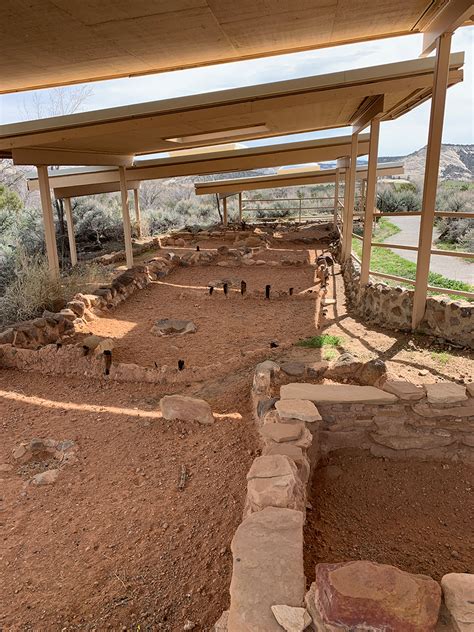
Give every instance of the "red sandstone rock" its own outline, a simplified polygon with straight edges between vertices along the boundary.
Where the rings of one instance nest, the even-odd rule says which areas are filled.
[[[317,564],[316,569],[314,605],[324,623],[332,630],[350,631],[367,630],[374,632],[432,632],[437,622],[441,599],[441,589],[437,582],[427,576],[410,574],[392,566],[379,564],[367,560],[334,564]]]

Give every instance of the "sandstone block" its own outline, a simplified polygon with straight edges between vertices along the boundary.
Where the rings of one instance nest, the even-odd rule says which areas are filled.
[[[446,606],[451,616],[455,632],[472,632],[474,629],[474,574],[462,573],[449,573],[441,578],[441,584],[443,591]]]
[[[430,449],[444,447],[450,445],[455,442],[455,438],[446,430],[441,434],[432,433],[428,434],[414,433],[408,436],[389,436],[372,432],[371,437],[377,444],[385,446],[395,450],[424,449]]]
[[[298,440],[302,435],[303,431],[303,423],[272,423],[270,424],[266,424],[261,430],[261,435],[265,438],[267,438],[277,443],[281,443],[285,442]]]
[[[311,622],[311,618],[306,609],[304,608],[293,607],[285,605],[273,605],[271,608],[276,619],[282,628],[287,632],[303,632],[308,627]]]
[[[36,485],[49,485],[55,483],[59,475],[59,469],[52,469],[41,473],[37,474],[32,477],[31,482]]]
[[[341,354],[338,358],[331,363],[326,373],[328,377],[337,378],[353,377],[362,367],[362,363],[351,354],[346,352]]]
[[[196,421],[202,424],[212,424],[214,419],[210,405],[205,400],[179,395],[166,395],[160,401],[160,408],[164,418],[169,420],[178,419],[185,421]]]
[[[452,404],[462,402],[467,400],[466,387],[452,382],[440,382],[433,384],[426,384],[425,387],[427,394],[428,402],[433,405],[442,404]]]
[[[154,334],[163,336],[180,335],[191,333],[195,333],[197,330],[195,323],[191,321],[175,319],[161,319],[156,321],[150,331]]]
[[[329,366],[329,363],[326,361],[317,362],[309,363],[306,366],[307,374],[309,377],[316,378],[322,377],[325,373]]]
[[[278,412],[280,419],[283,420],[295,419],[306,422],[312,422],[321,421],[322,418],[313,402],[306,400],[298,400],[280,400],[275,403],[275,407]]]
[[[410,574],[392,566],[366,561],[356,561],[336,564],[318,564],[316,568],[315,589],[315,608],[320,613],[322,621],[327,624],[330,630],[353,631],[371,630],[397,632],[432,632],[437,622],[441,599],[441,592],[439,584],[427,576]]]
[[[72,310],[77,317],[82,318],[84,314],[85,309],[85,305],[82,301],[74,300],[67,303],[66,308]]]
[[[228,632],[281,632],[281,628],[272,613],[271,606],[281,603],[291,606],[300,607],[303,603],[305,584],[303,565],[303,513],[294,510],[269,507],[261,511],[253,514],[241,523],[234,536],[231,546],[233,557],[233,571],[230,589],[231,600],[228,623]]]
[[[292,383],[291,384],[283,385],[280,390],[280,396],[282,400],[289,399],[298,399],[309,400],[317,404],[347,403],[388,404],[396,402],[397,399],[395,395],[371,386],[344,385],[334,384],[322,384]]]
[[[244,517],[268,507],[280,507],[304,511],[305,506],[303,485],[298,476],[296,464],[288,457],[281,455],[262,456],[255,459],[247,476],[247,496]]]
[[[8,328],[0,333],[0,344],[9,344],[13,343],[14,339],[14,331],[12,328]]]
[[[409,382],[401,380],[387,380],[382,387],[384,391],[391,393],[403,400],[412,401],[418,400],[423,398],[425,394],[423,388],[416,386]]]
[[[306,484],[309,479],[310,471],[310,464],[308,458],[305,456],[302,448],[293,444],[285,443],[278,444],[272,442],[264,448],[264,455],[283,455],[289,457],[296,465],[298,469],[298,473],[303,484]]]
[[[358,374],[358,378],[362,384],[370,385],[374,385],[379,383],[386,376],[387,370],[386,364],[383,360],[377,359],[373,359],[363,364]]]
[[[228,625],[229,611],[227,610],[222,613],[222,614],[218,621],[215,623],[213,632],[228,632]]]
[[[303,376],[305,372],[305,364],[301,362],[283,362],[281,368],[285,374],[292,376]]]

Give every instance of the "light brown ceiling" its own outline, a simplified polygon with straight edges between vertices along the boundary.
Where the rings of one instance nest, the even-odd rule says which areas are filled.
[[[179,98],[9,125],[0,127],[0,157],[12,157],[17,164],[110,164],[122,164],[122,160],[137,155],[212,144],[208,137],[192,139],[192,136],[217,132],[221,134],[215,142],[224,143],[349,126],[355,121],[368,102],[383,94],[384,100],[381,120],[395,119],[431,97],[435,59],[427,58],[373,67]],[[453,84],[462,80],[463,53],[451,54],[449,83]],[[179,144],[168,139],[176,137],[189,137]],[[247,128],[244,135],[239,135],[235,130]],[[75,157],[74,152],[83,152]]]
[[[445,2],[440,0],[139,0],[4,0],[1,4],[0,37],[0,93],[157,72],[309,49],[421,31],[435,17]]]

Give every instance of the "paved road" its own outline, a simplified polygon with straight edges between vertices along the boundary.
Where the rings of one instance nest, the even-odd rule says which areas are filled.
[[[430,270],[439,273],[448,278],[469,283],[474,284],[474,264],[457,257],[433,255],[431,258]],[[398,226],[402,231],[386,239],[385,243],[396,243],[404,245],[418,245],[418,238],[420,217],[411,217],[399,217],[389,218],[389,221]],[[416,263],[417,252],[413,251],[399,250],[393,250],[398,254],[408,260]],[[437,233],[435,227],[434,236],[436,239]]]

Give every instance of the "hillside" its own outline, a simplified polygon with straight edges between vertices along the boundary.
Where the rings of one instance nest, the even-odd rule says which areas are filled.
[[[474,181],[474,144],[464,145],[442,144],[440,163],[440,176],[442,180],[455,180]],[[388,156],[379,158],[380,162],[386,162],[399,161],[404,163],[406,175],[412,180],[419,180],[423,179],[426,152],[426,147],[424,147],[406,156]]]

